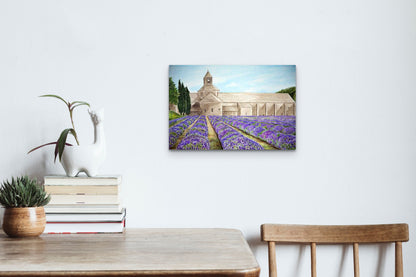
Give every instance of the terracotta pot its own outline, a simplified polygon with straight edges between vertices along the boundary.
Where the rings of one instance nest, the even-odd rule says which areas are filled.
[[[31,237],[38,236],[43,233],[45,228],[46,222],[45,212],[43,207],[27,207],[23,208],[6,208],[4,213],[3,222],[3,229],[5,233],[11,237]]]

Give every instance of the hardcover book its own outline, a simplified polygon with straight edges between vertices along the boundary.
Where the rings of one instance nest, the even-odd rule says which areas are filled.
[[[113,213],[46,213],[46,219],[47,223],[55,222],[122,222],[126,215],[126,210],[124,207],[121,212]]]
[[[82,204],[66,205],[55,204],[53,205],[48,205],[44,207],[46,213],[116,213],[120,212],[122,208],[120,204],[96,204],[86,205]]]
[[[83,204],[84,205],[109,204],[119,204],[119,196],[117,195],[58,195],[52,194],[51,199],[48,205],[46,206],[55,205],[68,205],[72,204],[79,205]]]
[[[53,234],[81,233],[120,233],[124,231],[125,225],[125,218],[120,222],[81,222],[77,223],[71,222],[51,222],[46,224],[45,228],[44,233]]]

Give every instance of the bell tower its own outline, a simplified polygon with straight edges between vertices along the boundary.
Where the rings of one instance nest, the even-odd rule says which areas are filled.
[[[218,95],[219,89],[214,86],[213,83],[213,78],[209,71],[207,71],[207,72],[203,78],[203,85],[198,91],[198,97],[197,101],[199,101],[203,99],[207,96],[211,94],[217,97]]]
[[[204,83],[204,85],[212,85],[212,76],[208,70],[207,71],[207,72],[203,79]]]

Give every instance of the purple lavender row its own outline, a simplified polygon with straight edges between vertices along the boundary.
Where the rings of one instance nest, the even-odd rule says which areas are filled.
[[[289,126],[294,127],[296,124],[296,116],[251,116],[247,116],[245,117],[241,117],[239,118],[244,119],[259,122],[263,122],[273,124],[277,124],[282,126],[289,127]]]
[[[181,121],[185,120],[185,119],[184,117],[180,117],[175,119],[169,120],[169,127],[170,127],[180,122]]]
[[[271,124],[249,120],[245,118],[229,117],[223,117],[222,120],[226,123],[241,130],[270,144],[278,148],[285,150],[294,150],[296,147],[296,130],[295,125],[290,124],[286,124],[286,126]]]
[[[209,119],[214,129],[217,134],[221,144],[224,150],[262,150],[264,149],[261,145],[254,141],[246,137],[234,129],[227,125],[221,120],[222,116],[208,116]]]
[[[169,128],[169,148],[171,148],[175,145],[177,140],[184,132],[198,117],[199,116],[187,116],[186,119],[173,126]]]
[[[270,128],[274,126],[272,125],[279,125],[283,127],[291,127],[295,128],[296,126],[296,120],[295,116],[258,116],[252,117],[248,116],[244,117],[228,116],[224,116],[226,117],[222,117],[226,120],[231,120],[236,121],[234,120],[243,121],[249,123],[251,123],[256,126],[263,126],[267,128]]]
[[[289,123],[284,126],[280,125],[272,124],[250,120],[244,118],[232,117],[223,117],[222,120],[227,123],[244,131],[248,132],[253,135],[257,136],[263,132],[268,130],[278,132],[284,134],[296,135],[296,130],[295,123]]]
[[[210,146],[208,136],[208,129],[206,120],[205,116],[200,116],[199,118],[189,131],[186,134],[177,147],[178,150],[209,150]]]

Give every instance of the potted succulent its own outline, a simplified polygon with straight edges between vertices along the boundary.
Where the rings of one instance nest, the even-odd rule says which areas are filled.
[[[43,233],[46,223],[45,212],[43,207],[49,203],[50,197],[38,183],[36,179],[31,179],[27,176],[12,178],[10,182],[6,179],[0,187],[0,203],[5,209],[3,221],[3,229],[5,233],[11,237],[23,237],[38,236]]]

